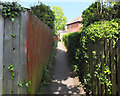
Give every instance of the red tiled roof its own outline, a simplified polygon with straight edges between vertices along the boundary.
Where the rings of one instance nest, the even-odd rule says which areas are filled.
[[[84,20],[83,19],[81,15],[79,16],[73,20],[68,23],[67,24],[67,25],[70,24]]]

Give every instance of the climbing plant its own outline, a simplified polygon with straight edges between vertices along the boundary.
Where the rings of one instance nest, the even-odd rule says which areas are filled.
[[[112,44],[111,48],[114,49],[116,46],[118,38],[119,40],[120,38],[120,31],[119,24],[120,19],[113,19],[112,21],[108,21],[102,20],[104,21],[95,22],[91,24],[82,30],[82,32],[75,33],[79,36],[77,37],[75,36],[74,33],[67,34],[63,36],[63,42],[64,42],[66,47],[68,51],[67,51],[71,58],[73,62],[73,65],[75,65],[75,70],[78,75],[80,80],[84,86],[85,90],[90,94],[92,95],[93,93],[93,86],[96,86],[97,82],[95,81],[96,79],[99,80],[101,85],[103,85],[107,86],[107,92],[108,90],[109,94],[112,94],[112,82],[110,78],[109,78],[111,74],[111,67],[109,66],[104,62],[104,65],[103,63],[100,59],[105,60],[105,58],[107,58],[105,54],[103,54],[101,58],[97,55],[100,54],[100,51],[96,51],[97,49],[96,50],[92,49],[90,50],[89,48],[90,46],[93,48],[92,46],[97,43],[101,46],[105,46],[105,40],[109,40],[111,42],[112,40]],[[107,51],[103,48],[99,49],[102,50]],[[114,61],[116,60],[116,57],[113,57]],[[93,66],[93,69],[91,69],[92,67],[90,66]],[[74,38],[75,39],[70,39],[70,38]],[[75,49],[73,52],[72,49]],[[111,59],[110,57],[109,59]],[[92,53],[91,51],[92,50]]]
[[[27,10],[23,7],[21,7],[21,5],[16,2],[11,2],[13,3],[9,2],[2,3],[3,7],[2,8],[2,14],[4,18],[9,18],[13,23],[15,19],[15,16],[19,16],[21,11],[25,11]],[[27,91],[30,92],[31,90],[29,87],[29,86],[31,83],[31,81],[27,81],[27,79],[25,79],[25,80],[18,83],[19,88],[20,87],[24,86],[23,85],[27,87]],[[8,67],[9,73],[10,71],[11,77],[10,76],[11,80],[13,80],[15,76],[15,69],[14,64],[10,64]],[[14,33],[13,33],[10,34],[12,38],[13,41],[16,36]],[[12,92],[15,90],[11,89],[11,93]],[[15,49],[14,47],[13,50]]]
[[[15,75],[15,71],[14,73],[15,69],[13,65],[14,64],[10,64],[8,67],[8,69],[11,73],[11,77],[12,81]]]
[[[26,78],[23,82],[19,82],[18,85],[20,87],[26,86],[27,88],[27,92],[30,93],[31,91],[30,87],[29,86],[31,83],[31,81],[27,81],[27,80]]]
[[[3,17],[8,18],[13,22],[16,15],[17,17],[19,15],[21,11],[25,11],[27,10],[23,7],[21,7],[21,5],[16,2],[11,2],[13,3],[7,2],[3,3],[2,2],[3,8],[2,9],[2,13]]]

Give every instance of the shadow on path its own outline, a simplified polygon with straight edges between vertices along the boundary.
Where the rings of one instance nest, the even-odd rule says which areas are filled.
[[[82,94],[86,95],[85,94],[84,90],[80,87],[78,87],[78,84],[80,84],[79,80],[75,78],[73,74],[71,69],[71,65],[68,59],[67,53],[65,52],[65,48],[62,43],[63,42],[58,42],[58,46],[57,48],[55,60],[55,64],[52,71],[52,78],[50,84],[51,82],[50,86],[46,87],[48,89],[44,89],[47,91],[42,94]]]

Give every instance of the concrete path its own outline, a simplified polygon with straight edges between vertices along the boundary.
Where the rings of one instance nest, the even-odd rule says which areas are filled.
[[[77,86],[80,84],[79,80],[74,77],[70,67],[71,65],[68,59],[68,57],[65,51],[66,51],[66,50],[62,43],[60,42],[58,42],[58,45],[56,53],[55,62],[54,68],[53,68],[51,84],[47,90],[46,88],[46,94],[81,94],[85,94],[84,90],[80,87]],[[82,95],[84,96],[86,95]]]

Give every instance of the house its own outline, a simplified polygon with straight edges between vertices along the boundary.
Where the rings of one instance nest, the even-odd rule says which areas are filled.
[[[83,20],[82,16],[78,16],[77,18],[68,23],[67,24],[67,33],[73,32],[80,31],[79,28],[82,27],[82,20]]]

